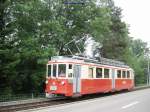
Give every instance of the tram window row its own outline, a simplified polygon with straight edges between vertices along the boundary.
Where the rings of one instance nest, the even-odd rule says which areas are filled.
[[[100,79],[104,78],[105,79],[112,78],[113,72],[112,73],[112,68],[97,67],[93,66],[89,66],[85,65],[86,66],[81,66],[81,77],[88,78],[96,78]],[[74,65],[72,64],[52,64],[47,66],[48,68],[48,77],[65,77],[72,78],[74,77],[73,73],[74,69]],[[116,79],[131,79],[132,77],[131,71],[128,70],[114,69],[115,70],[114,74]]]
[[[131,78],[131,74],[130,71],[121,70],[117,70],[117,78]]]
[[[111,78],[112,74],[112,69],[104,68],[93,68],[95,67],[91,68],[93,67],[89,67],[88,74],[89,72],[88,77],[89,78],[94,78],[94,70],[96,70],[96,74],[95,72],[96,75],[96,78]],[[126,70],[115,70],[115,78],[122,79],[130,79],[131,78],[131,74],[130,71]]]

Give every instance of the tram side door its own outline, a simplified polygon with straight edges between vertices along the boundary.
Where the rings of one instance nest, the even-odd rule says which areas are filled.
[[[73,93],[80,93],[81,89],[81,79],[80,81],[81,75],[81,65],[75,65],[74,68],[73,82]]]
[[[112,69],[112,90],[115,90],[115,69]]]

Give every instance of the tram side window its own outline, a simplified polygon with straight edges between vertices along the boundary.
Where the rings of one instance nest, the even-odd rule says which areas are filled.
[[[66,77],[66,64],[59,64],[58,67],[58,77]]]
[[[51,77],[51,65],[48,65],[48,77]]]
[[[88,76],[89,78],[93,78],[93,68],[89,68],[89,69],[88,73],[89,71]]]
[[[126,78],[126,71],[122,71],[122,78]]]
[[[121,78],[121,70],[117,70],[117,78]]]
[[[102,68],[96,68],[96,78],[102,78]]]
[[[69,64],[69,69],[72,69],[72,64]]]
[[[72,77],[73,75],[73,70],[72,72],[73,65],[71,64],[69,64],[68,77]]]
[[[57,65],[55,64],[53,64],[53,77],[56,77]]]
[[[127,71],[127,78],[130,78],[130,73],[131,72]]]
[[[109,78],[109,71],[111,70],[107,69],[104,69],[104,78]]]

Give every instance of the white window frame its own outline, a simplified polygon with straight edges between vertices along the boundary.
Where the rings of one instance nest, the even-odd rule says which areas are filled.
[[[68,74],[67,70],[68,64],[66,63],[58,63],[57,66],[57,78],[61,79],[65,79],[68,78]],[[65,75],[67,76],[63,77],[58,77],[58,73],[59,65],[66,65],[66,69],[65,67],[66,71],[66,74]]]
[[[104,67],[102,67],[102,79],[104,79]]]
[[[132,71],[128,70],[126,71],[129,72],[129,78],[126,79],[132,79],[131,72]]]
[[[106,79],[110,79],[110,68],[103,68],[103,78]],[[105,75],[104,72],[105,69],[108,69],[109,71],[109,78],[105,78],[104,75]]]
[[[69,63],[67,64],[66,65],[67,70],[66,72],[67,74],[66,73],[67,77],[65,78],[72,79],[73,79],[74,71],[74,64]],[[69,70],[73,71],[72,72],[72,77],[68,77],[69,73],[70,73]],[[72,69],[69,69],[69,64],[73,65],[72,66]]]
[[[51,70],[52,68],[51,75],[52,73],[52,78],[57,78],[58,77],[57,73],[58,75],[58,64],[52,63],[54,64],[51,64],[52,66]],[[56,77],[53,76],[53,65],[56,65]]]
[[[51,64],[47,64],[46,67],[46,78],[48,78],[48,65],[49,65]]]
[[[88,66],[88,73],[87,71],[88,75],[87,73],[87,79],[95,79],[96,77],[96,73],[95,75],[96,71],[94,70],[96,70],[94,66]],[[92,68],[93,70],[93,77],[91,77],[93,78],[89,77],[89,69]]]
[[[122,79],[126,79],[127,78],[127,74],[126,70],[121,70],[122,72]],[[125,71],[125,78],[123,78],[123,71]]]
[[[48,73],[48,66],[51,65],[51,79],[52,77],[52,69],[53,71],[52,66],[53,68],[52,64],[47,64],[46,67],[46,77],[49,78]]]
[[[95,67],[95,78],[98,79],[103,79],[103,67]],[[102,77],[101,78],[97,78],[96,76],[97,74],[96,70],[97,68],[102,69]]]
[[[120,69],[116,69],[116,79],[121,79],[122,79],[122,70]],[[118,77],[118,71],[121,71],[121,77],[119,78]]]

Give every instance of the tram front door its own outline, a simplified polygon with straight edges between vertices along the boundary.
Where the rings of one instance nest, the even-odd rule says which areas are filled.
[[[80,93],[81,91],[81,78],[80,80],[81,76],[81,65],[75,65],[74,68],[73,83],[73,93],[76,94]]]

